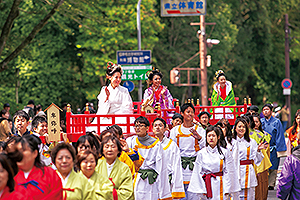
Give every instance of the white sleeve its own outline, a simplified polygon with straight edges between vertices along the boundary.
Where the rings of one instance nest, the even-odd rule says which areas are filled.
[[[199,140],[199,145],[200,149],[204,148],[206,145],[206,133],[205,129],[204,129],[201,127],[199,127],[197,131],[200,136],[202,137],[200,141]]]
[[[264,156],[260,150],[260,152],[256,151],[258,150],[258,146],[255,140],[251,139],[251,145],[253,145],[253,150],[255,154],[254,161],[255,165],[259,166],[262,161],[264,157]]]
[[[103,114],[107,114],[109,110],[110,104],[109,105],[109,100],[108,100],[105,102],[107,96],[105,92],[105,88],[108,86],[105,86],[101,89],[100,93],[97,98],[98,98],[98,110],[96,114],[100,115]]]
[[[198,193],[206,194],[207,193],[205,183],[202,177],[204,174],[202,170],[202,155],[200,150],[197,155],[196,160],[194,164],[194,167],[190,181],[188,189],[189,192]]]
[[[173,150],[172,154],[173,154],[172,158],[168,158],[166,159],[171,159],[173,169],[172,178],[172,185],[171,183],[172,189],[171,187],[172,196],[179,196],[175,194],[178,193],[184,193],[183,177],[182,172],[181,160],[180,151],[177,145],[177,144],[172,141],[172,143],[170,147],[173,146],[172,150]]]
[[[230,150],[224,149],[225,157],[225,163],[224,167],[225,167],[223,171],[224,175],[223,174],[224,180],[224,193],[232,193],[237,192],[241,190],[239,182],[239,180],[236,165],[232,156],[232,152],[231,154]]]
[[[126,89],[122,91],[122,105],[120,109],[121,109],[121,113],[128,114],[132,114],[133,112],[133,104],[132,99],[128,90],[125,88]]]

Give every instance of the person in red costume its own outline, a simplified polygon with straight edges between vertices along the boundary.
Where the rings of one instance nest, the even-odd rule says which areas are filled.
[[[19,151],[23,154],[23,159],[17,163],[19,170],[17,174],[14,179],[17,184],[16,191],[21,191],[25,189],[29,195],[34,200],[59,199],[63,198],[62,182],[57,174],[52,168],[44,166],[44,164],[40,159],[39,152],[38,154],[39,149],[38,145],[41,145],[41,140],[34,135],[24,135],[26,136],[12,138],[8,143],[8,149],[13,151],[15,149]]]

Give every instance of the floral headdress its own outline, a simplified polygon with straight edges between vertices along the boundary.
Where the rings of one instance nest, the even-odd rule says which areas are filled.
[[[113,62],[109,61],[107,64],[107,69],[110,71],[109,74],[105,74],[108,76],[110,76],[110,74],[113,74],[116,70],[120,69],[120,72],[122,76],[123,72],[121,65],[115,64]]]
[[[215,77],[217,81],[218,79],[221,75],[225,75],[224,71],[223,70],[219,70],[215,72]]]

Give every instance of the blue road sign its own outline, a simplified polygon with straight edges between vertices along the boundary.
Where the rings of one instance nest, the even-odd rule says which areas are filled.
[[[123,86],[127,88],[129,92],[132,92],[133,91],[135,87],[133,82],[131,81],[125,81],[123,84]]]
[[[139,50],[141,51],[135,50],[130,50],[126,51],[117,51],[117,63],[121,65],[125,65],[140,64],[150,64],[151,62],[151,50]]]

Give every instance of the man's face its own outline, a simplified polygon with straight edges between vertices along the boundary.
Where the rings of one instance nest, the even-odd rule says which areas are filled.
[[[19,133],[22,135],[26,132],[27,128],[27,127],[29,123],[24,117],[18,116],[15,118],[15,126]]]
[[[183,123],[181,119],[179,118],[175,118],[177,119],[172,120],[172,125],[175,126],[179,125]]]
[[[267,118],[269,118],[270,117],[272,113],[271,109],[267,106],[265,106],[262,111],[263,111],[263,115]]]
[[[37,127],[35,128],[34,129],[35,132],[42,136],[47,133],[48,133],[48,129],[47,122],[41,122],[43,123],[39,123]]]
[[[162,136],[166,130],[165,126],[164,126],[163,122],[162,122],[159,120],[158,120],[154,122],[153,125],[153,133],[157,136]]]
[[[142,137],[146,136],[149,129],[149,127],[144,124],[142,124],[138,122],[136,122],[134,127],[137,135],[140,137]]]
[[[252,115],[256,112],[252,110],[249,110],[249,113]]]
[[[193,121],[194,117],[194,110],[190,107],[189,107],[183,112],[181,112],[182,117],[183,115],[184,121]]]

